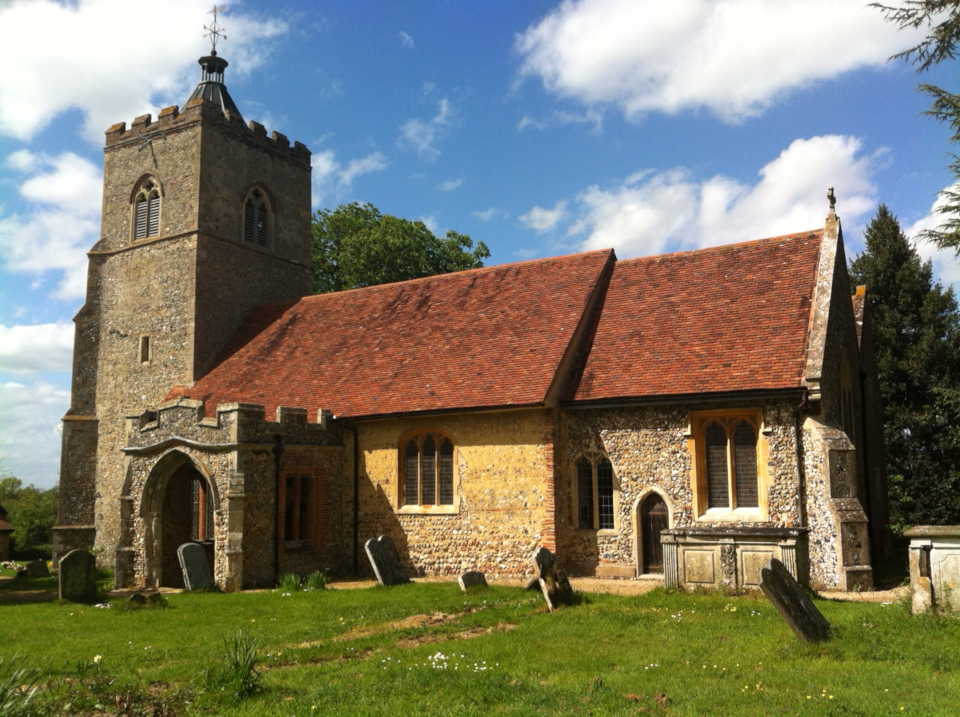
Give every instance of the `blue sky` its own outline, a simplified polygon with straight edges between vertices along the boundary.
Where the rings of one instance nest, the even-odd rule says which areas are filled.
[[[243,115],[305,143],[313,152],[314,208],[368,200],[384,212],[423,221],[438,233],[453,228],[489,245],[492,265],[613,245],[621,259],[820,228],[827,211],[826,188],[834,185],[849,254],[861,250],[863,229],[881,201],[889,205],[909,234],[935,223],[930,213],[938,191],[949,185],[947,129],[918,115],[928,106],[910,66],[886,58],[916,42],[918,35],[897,31],[864,3],[839,0],[622,0],[446,2],[261,2],[231,2],[220,18],[227,36],[218,51],[230,62],[226,82]],[[208,50],[202,27],[210,22],[208,1],[14,0],[0,3],[0,223],[0,458],[7,469],[39,487],[55,483],[59,464],[58,421],[69,405],[72,318],[83,302],[87,251],[99,237],[103,132],[109,125],[186,100],[199,78],[197,58]],[[960,286],[960,261],[921,245],[942,283]],[[954,68],[948,65],[921,79],[950,87]]]

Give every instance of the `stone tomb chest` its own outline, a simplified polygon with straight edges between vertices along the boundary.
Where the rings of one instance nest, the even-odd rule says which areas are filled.
[[[662,532],[665,586],[688,589],[709,588],[741,590],[759,588],[762,569],[773,559],[779,560],[800,584],[806,584],[808,572],[807,561],[806,529],[754,527],[706,528],[689,527],[669,529]]]
[[[931,611],[960,614],[960,526],[917,526],[905,531],[904,535],[910,539],[910,572],[913,614]]]

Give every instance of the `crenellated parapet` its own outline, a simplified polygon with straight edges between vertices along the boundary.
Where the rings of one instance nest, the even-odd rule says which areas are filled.
[[[205,402],[182,397],[153,409],[149,409],[127,416],[127,446],[123,449],[128,455],[158,453],[177,446],[197,447],[212,450],[233,450],[242,446],[273,444],[280,437],[287,445],[306,446],[342,446],[342,433],[340,425],[332,420],[331,412],[320,408],[312,422],[305,408],[277,407],[275,420],[266,420],[264,406],[255,404],[231,403],[218,405],[213,415],[207,417]]]
[[[264,125],[252,120],[245,124],[239,114],[226,113],[215,103],[202,98],[189,100],[182,109],[176,104],[161,110],[156,120],[149,114],[142,115],[134,119],[129,128],[125,122],[112,125],[106,132],[105,152],[132,144],[143,144],[167,134],[181,132],[199,123],[209,123],[240,138],[247,143],[304,165],[310,166],[311,152],[303,143],[296,141],[291,144],[288,137],[276,130],[268,134]]]

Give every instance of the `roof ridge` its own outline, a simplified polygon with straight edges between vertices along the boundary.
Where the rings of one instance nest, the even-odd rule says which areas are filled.
[[[716,253],[743,248],[749,245],[754,245],[792,240],[823,233],[823,228],[789,234],[731,243],[708,247],[631,258],[618,260],[618,264],[631,263],[637,263],[645,261],[655,261],[667,258],[678,258],[688,255],[699,254]]]
[[[613,247],[582,252],[576,252],[564,255],[545,257],[457,271],[431,275],[418,278],[337,291],[314,294],[302,297],[299,301],[314,299],[336,295],[343,295],[355,292],[377,290],[382,290],[402,284],[412,284],[434,280],[495,271],[523,265],[527,266],[572,259],[584,259],[589,256],[604,254],[609,255],[614,252]],[[273,302],[277,303],[288,303],[286,302]]]

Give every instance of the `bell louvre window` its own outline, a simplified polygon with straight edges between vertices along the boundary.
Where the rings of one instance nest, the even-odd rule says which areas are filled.
[[[265,248],[269,246],[270,232],[270,213],[266,198],[262,191],[254,188],[250,193],[244,205],[244,219],[243,242]]]
[[[455,500],[454,481],[454,448],[451,440],[442,434],[425,432],[409,438],[403,444],[401,459],[403,489],[401,493],[404,506],[453,505]]]
[[[160,194],[158,185],[152,180],[147,180],[143,184],[135,199],[134,218],[134,239],[144,239],[159,234],[160,208]]]

